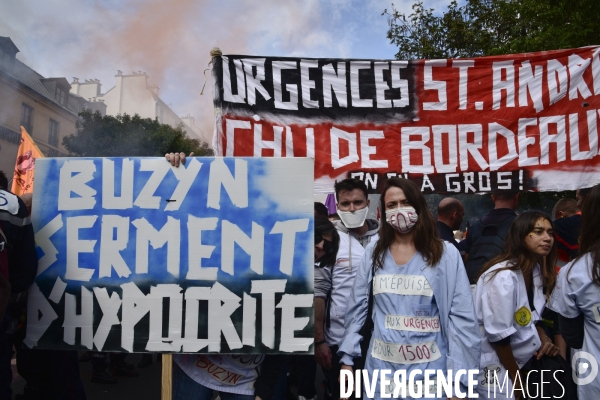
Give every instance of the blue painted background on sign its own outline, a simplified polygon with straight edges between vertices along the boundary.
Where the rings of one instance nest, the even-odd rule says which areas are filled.
[[[36,277],[36,283],[44,296],[48,299],[58,277],[66,283],[66,293],[79,295],[82,286],[89,290],[100,287],[120,293],[121,285],[133,281],[146,295],[151,285],[170,283],[179,284],[183,289],[194,286],[212,287],[216,280],[187,280],[190,246],[194,251],[201,246],[215,246],[210,257],[202,259],[202,267],[218,267],[217,281],[239,297],[250,292],[250,280],[287,279],[285,294],[313,294],[313,165],[310,159],[238,158],[202,158],[188,159],[187,166],[180,166],[180,172],[198,162],[202,164],[185,198],[174,199],[173,195],[180,182],[175,175],[176,170],[163,159],[159,169],[169,169],[152,195],[160,197],[158,209],[141,208],[136,205],[126,209],[108,209],[103,202],[103,159],[54,158],[36,160],[36,189],[34,195],[32,217],[40,259],[48,255],[39,233],[60,214],[63,226],[48,238],[57,251],[56,260]],[[148,273],[136,273],[136,228],[132,221],[144,218],[158,231],[167,223],[169,217],[180,221],[180,245],[179,278],[167,271],[168,244],[156,249],[148,245]],[[110,277],[99,277],[102,218],[111,215],[129,218],[128,245],[119,252],[131,274],[127,277],[119,277],[113,268]],[[264,250],[263,275],[250,269],[251,256],[238,245],[234,246],[234,275],[224,272],[221,268],[221,260],[225,255],[221,245],[223,221],[229,221],[251,238],[253,222],[264,228]],[[93,163],[95,170],[84,186],[95,191],[93,207],[89,209],[60,210],[66,206],[59,202],[61,187],[61,170],[69,163]],[[225,184],[220,185],[220,210],[207,206],[211,168],[214,162],[224,162],[232,177],[238,180],[236,162],[247,163],[247,207],[240,207],[233,203]],[[139,158],[109,158],[114,164],[114,180],[106,181],[114,186],[114,197],[122,196],[122,176],[124,160],[133,160],[133,181],[125,181],[123,187],[133,187],[133,203],[152,180],[153,171],[140,171],[143,160],[158,160]],[[293,268],[291,276],[280,271],[282,233],[270,233],[277,222],[304,220],[308,229],[295,233]],[[81,247],[67,242],[67,221],[70,217],[95,216],[96,220],[92,227],[78,230],[77,240],[96,240],[92,253],[83,251]],[[58,348],[65,347],[62,338],[61,311],[64,307],[62,299],[54,308],[59,315],[38,343],[40,347]],[[201,243],[189,243],[187,221],[192,218],[218,218],[215,230],[202,230]],[[67,279],[67,255],[68,251],[78,251],[78,268],[94,270],[90,281]],[[68,197],[78,200],[82,185],[72,187],[62,182],[63,196],[67,188]],[[236,327],[241,329],[241,308],[231,315]],[[174,211],[165,210],[168,200],[174,200],[180,203],[179,209]],[[107,341],[109,349],[119,350],[118,346],[110,344],[119,338],[111,333]],[[98,304],[94,302],[94,325],[99,324]],[[77,180],[78,171],[72,174],[63,174],[63,179]],[[310,326],[303,330],[307,337],[312,336]],[[312,316],[310,309],[298,314]],[[116,240],[116,229],[109,236]]]
[[[204,266],[219,266],[221,262],[221,228],[223,219],[233,222],[250,237],[252,230],[252,222],[260,224],[265,230],[264,276],[274,278],[290,278],[279,271],[282,234],[268,234],[277,221],[312,217],[313,209],[310,198],[290,200],[284,191],[290,189],[283,186],[275,187],[268,193],[263,192],[265,177],[269,175],[270,164],[277,164],[268,159],[248,159],[248,208],[239,208],[233,204],[225,189],[221,187],[220,211],[207,207],[209,163],[212,159],[198,158],[203,164],[191,188],[177,211],[164,211],[178,182],[173,173],[169,171],[154,194],[161,198],[160,209],[156,210],[143,209],[136,206],[126,210],[102,209],[102,159],[92,159],[96,168],[93,180],[85,183],[96,191],[94,208],[90,210],[58,211],[59,172],[61,167],[68,159],[41,159],[36,167],[36,189],[34,227],[36,232],[61,212],[64,221],[67,217],[97,214],[98,218],[92,228],[79,230],[79,238],[83,240],[98,240],[92,253],[79,253],[80,267],[96,269],[91,281],[106,284],[119,285],[126,282],[150,279],[161,283],[183,281],[188,271],[187,225],[188,215],[200,218],[218,217],[219,221],[216,230],[202,232],[202,244],[216,246],[210,258],[202,260]],[[166,271],[167,246],[149,250],[149,274],[135,275],[135,242],[136,228],[130,224],[128,247],[120,252],[133,274],[128,278],[119,278],[113,269],[111,278],[99,278],[97,268],[99,258],[101,215],[117,215],[127,217],[132,221],[144,217],[157,231],[166,223],[169,216],[181,220],[181,244],[180,279],[176,279]],[[311,222],[308,231],[296,234],[293,280],[312,280],[312,237],[313,227]],[[66,265],[66,228],[64,227],[50,238],[58,250],[57,261],[40,276],[37,280],[54,279],[58,276],[64,276]],[[241,277],[257,277],[249,268],[251,257],[236,244],[235,249],[235,276],[219,271],[218,281],[235,283]],[[141,158],[134,158],[134,202],[152,173],[139,171]],[[122,158],[113,158],[115,165],[115,196],[120,196]],[[225,159],[226,164],[235,176],[234,159]],[[293,201],[295,204],[284,204],[285,212],[279,210],[279,203]],[[298,176],[290,175],[289,181],[297,180]],[[71,197],[80,197],[75,193],[71,192]],[[275,186],[283,182],[270,182]],[[280,198],[275,197],[279,192]]]

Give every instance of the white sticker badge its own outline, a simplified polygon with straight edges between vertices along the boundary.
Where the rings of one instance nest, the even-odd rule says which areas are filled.
[[[418,295],[432,297],[433,295],[433,291],[425,276],[421,275],[386,274],[377,274],[373,280],[374,294],[389,293],[403,295]]]
[[[415,364],[428,362],[438,360],[441,356],[440,351],[434,340],[416,344],[398,344],[385,342],[378,339],[374,339],[371,354],[372,357],[381,360],[399,364]]]
[[[387,314],[385,318],[385,328],[394,330],[418,332],[440,332],[440,324],[439,317],[430,317],[408,316]]]

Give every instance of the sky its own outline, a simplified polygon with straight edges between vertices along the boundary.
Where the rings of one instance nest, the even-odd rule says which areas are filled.
[[[16,57],[45,77],[66,77],[70,83],[74,77],[81,79],[101,79],[103,94],[114,86],[117,69],[129,74],[133,71],[145,71],[149,76],[149,83],[159,85],[161,98],[180,116],[191,114],[200,128],[211,137],[213,128],[212,81],[209,70],[206,74],[206,87],[202,96],[201,92],[210,59],[210,50],[218,46],[223,53],[268,56],[391,59],[397,51],[386,38],[388,22],[382,11],[391,8],[391,0],[127,0],[1,0],[0,5],[0,36],[9,36],[21,52]],[[439,12],[446,10],[449,0],[424,0],[424,5]],[[394,0],[397,9],[409,14],[414,0]]]

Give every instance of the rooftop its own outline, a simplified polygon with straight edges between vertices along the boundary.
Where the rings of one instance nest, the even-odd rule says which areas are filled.
[[[15,58],[12,67],[8,67],[5,63],[0,63],[0,72],[7,75],[30,89],[43,98],[66,111],[75,115],[75,113],[62,105],[50,94],[41,81],[46,79],[46,78],[19,60]],[[10,43],[16,50],[16,47],[10,38],[0,37],[0,47],[6,48]]]

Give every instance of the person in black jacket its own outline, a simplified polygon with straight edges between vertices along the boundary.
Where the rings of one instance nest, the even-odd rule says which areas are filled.
[[[464,217],[464,207],[460,201],[451,197],[449,197],[441,200],[438,206],[438,218],[436,225],[441,239],[449,242],[459,249],[459,244],[454,237],[454,231],[459,229]]]
[[[580,212],[578,212],[576,200],[571,198],[561,198],[555,205],[553,210],[554,226],[554,234],[557,246],[558,256],[558,265],[561,267],[577,257],[579,253],[579,239],[582,221]]]
[[[474,223],[470,228],[464,241],[465,260],[465,267],[471,284],[476,284],[480,269],[489,261],[503,251],[504,247],[504,242],[512,222],[517,216],[515,211],[519,202],[519,193],[512,191],[498,191],[490,195],[494,204],[494,209],[490,210],[484,217]]]
[[[0,399],[12,399],[11,387],[12,377],[11,361],[13,345],[19,351],[24,329],[24,317],[26,309],[26,298],[27,290],[33,282],[37,272],[37,257],[36,253],[33,228],[24,202],[17,196],[8,191],[8,181],[5,174],[0,170],[0,222],[2,230],[6,238],[8,249],[8,280],[11,286],[11,292],[8,308],[0,325]]]

